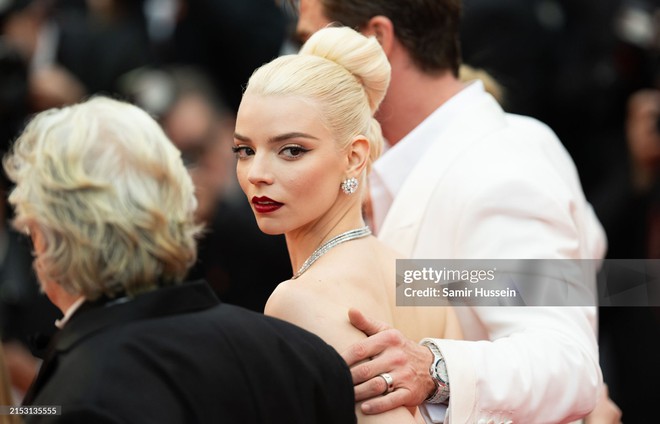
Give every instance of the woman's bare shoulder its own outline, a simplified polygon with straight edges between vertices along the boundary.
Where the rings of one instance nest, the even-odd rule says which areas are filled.
[[[340,352],[352,343],[367,336],[353,328],[348,319],[348,310],[350,306],[344,304],[331,296],[324,296],[321,290],[301,277],[296,280],[291,280],[281,283],[273,292],[267,302],[264,313],[295,324],[311,332],[316,334]]]
[[[319,297],[305,285],[296,280],[288,280],[279,284],[271,294],[265,306],[264,314],[274,316],[295,323],[305,317],[309,314],[309,304],[320,306],[319,303],[323,303],[324,299]]]

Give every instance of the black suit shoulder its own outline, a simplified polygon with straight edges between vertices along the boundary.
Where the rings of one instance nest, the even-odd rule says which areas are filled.
[[[34,400],[35,405],[62,405],[62,420],[75,420],[86,413],[106,417],[101,422],[136,423],[211,423],[215,422],[240,423],[355,423],[353,393],[350,371],[337,352],[315,335],[286,322],[237,307],[221,304],[207,309],[180,314],[138,320],[125,324],[107,327],[83,339],[68,350],[59,353],[53,361],[51,375]],[[43,423],[60,422],[56,418],[31,418],[27,423]]]

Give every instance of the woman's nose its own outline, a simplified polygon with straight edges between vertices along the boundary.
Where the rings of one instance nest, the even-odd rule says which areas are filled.
[[[248,180],[250,183],[255,185],[260,184],[272,184],[273,180],[273,173],[272,173],[269,159],[263,155],[256,154],[250,161],[248,173],[247,174]]]

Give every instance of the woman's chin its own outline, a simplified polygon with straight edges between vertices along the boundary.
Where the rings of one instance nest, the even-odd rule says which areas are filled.
[[[281,228],[266,224],[267,223],[259,222],[258,220],[257,224],[262,233],[269,235],[280,235],[284,233],[284,232]]]

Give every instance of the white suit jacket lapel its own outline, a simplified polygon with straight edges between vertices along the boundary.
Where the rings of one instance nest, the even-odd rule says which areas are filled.
[[[469,110],[462,114],[446,128],[437,128],[437,132],[441,133],[423,158],[419,162],[405,181],[388,212],[378,236],[382,240],[403,254],[411,255],[415,246],[420,226],[433,192],[438,183],[457,157],[469,149],[471,145],[490,132],[505,125],[505,114],[499,105],[491,96],[484,96],[482,101]]]

